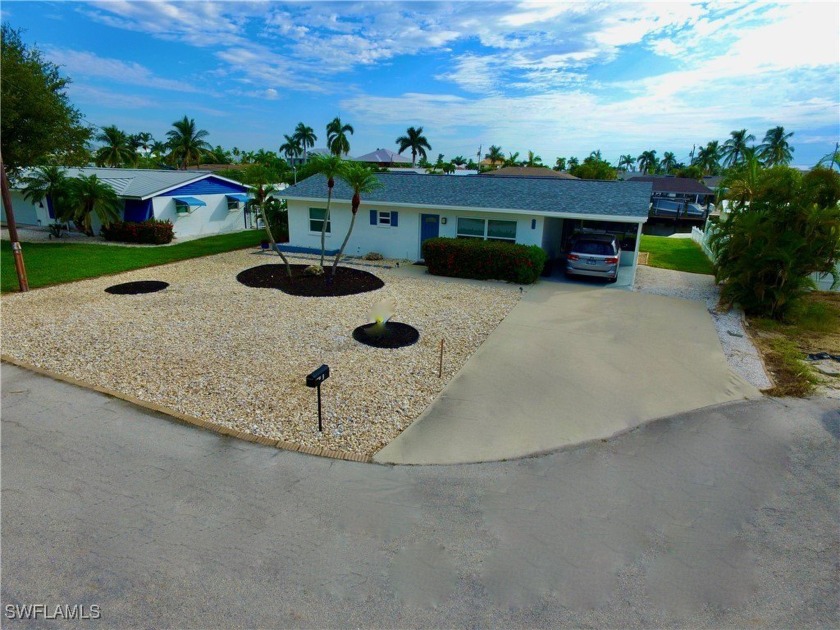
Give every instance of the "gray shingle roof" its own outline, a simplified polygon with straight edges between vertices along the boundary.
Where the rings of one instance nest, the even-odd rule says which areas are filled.
[[[626,180],[630,182],[652,182],[654,192],[702,194],[707,195],[712,195],[715,193],[703,184],[693,179],[687,178],[664,176],[636,176]]]
[[[380,173],[376,175],[383,186],[375,191],[361,195],[364,203],[418,204],[433,207],[454,207],[528,211],[544,213],[607,216],[647,217],[652,185],[647,182],[627,182],[518,177],[442,176],[420,175],[408,173]],[[327,188],[326,179],[321,175],[315,175],[285,190],[282,195],[287,199],[326,200]],[[350,202],[353,190],[344,182],[337,178],[333,194],[333,199]]]
[[[411,159],[394,152],[387,149],[378,149],[370,153],[358,157],[350,158],[354,161],[376,163],[396,163],[409,164],[411,163]]]
[[[88,176],[93,175],[107,183],[122,197],[137,198],[144,198],[173,187],[182,185],[209,175],[207,171],[194,170],[190,171],[139,169],[85,167],[83,168],[66,168],[65,175],[70,178],[74,178],[81,174]]]

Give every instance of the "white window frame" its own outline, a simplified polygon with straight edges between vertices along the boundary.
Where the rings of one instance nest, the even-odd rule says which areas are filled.
[[[512,238],[489,236],[488,232],[489,228],[489,220],[498,221],[502,222],[513,223],[515,227],[514,233],[518,227],[518,222],[515,220],[501,219],[481,217],[474,217],[464,216],[462,217],[456,217],[456,238],[466,238],[497,241],[504,242],[509,242],[516,243],[516,235]],[[480,220],[484,222],[483,236],[468,234],[461,234],[459,231],[459,223],[460,219]]]
[[[308,219],[309,233],[321,235],[321,229],[313,230],[312,227],[312,221],[323,222],[325,219],[312,218],[311,212],[314,210],[322,210],[326,217],[326,208],[320,208],[310,207],[308,210]],[[326,221],[327,225],[325,235],[330,237],[331,233],[331,225],[332,221],[331,217]]]
[[[237,199],[227,198],[227,206],[229,212],[233,212],[238,211],[241,207],[241,202]]]
[[[377,227],[390,228],[392,227],[392,215],[391,211],[381,211],[377,210]]]

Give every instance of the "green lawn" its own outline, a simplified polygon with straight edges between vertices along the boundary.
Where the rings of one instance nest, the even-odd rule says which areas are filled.
[[[649,252],[648,266],[702,274],[713,274],[714,270],[711,262],[706,256],[698,244],[688,238],[672,238],[656,236],[643,235],[640,245],[640,252]]]
[[[21,243],[30,288],[35,288],[116,273],[240,249],[257,246],[266,234],[260,229],[193,240],[171,246],[145,247],[128,247],[81,243]],[[18,284],[11,247],[8,241],[0,243],[0,292],[18,291]]]

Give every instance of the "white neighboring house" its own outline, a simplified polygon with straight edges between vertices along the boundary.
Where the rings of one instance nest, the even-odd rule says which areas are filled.
[[[180,238],[233,232],[246,229],[245,204],[249,196],[249,186],[205,171],[190,171],[108,168],[86,168],[66,168],[65,175],[71,179],[81,175],[95,175],[114,189],[123,201],[123,220],[140,222],[148,219],[169,220],[173,223],[175,237]],[[17,225],[25,226],[45,226],[55,221],[51,199],[33,203],[22,196],[23,184],[19,180],[12,185],[12,201]],[[93,227],[96,233],[101,227],[94,216]],[[4,209],[1,220],[6,221]]]
[[[650,182],[631,182],[521,177],[461,177],[418,175],[411,173],[380,173],[376,176],[383,187],[361,195],[362,202],[345,254],[353,256],[375,251],[389,258],[420,260],[422,241],[432,237],[477,238],[541,246],[553,260],[562,256],[569,239],[575,231],[586,229],[635,236],[635,249],[622,252],[621,265],[636,268],[642,223],[647,220],[651,188]],[[284,195],[288,203],[289,243],[280,249],[294,253],[319,253],[321,229],[326,206],[327,184],[324,176],[316,175],[286,189]],[[350,223],[352,190],[336,177],[326,238],[326,249],[334,255],[340,247]]]

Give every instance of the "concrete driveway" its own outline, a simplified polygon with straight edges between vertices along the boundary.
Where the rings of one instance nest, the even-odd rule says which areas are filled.
[[[840,419],[836,401],[766,399],[729,404],[652,424],[611,441],[522,460],[469,466],[421,467],[383,466],[336,461],[273,449],[198,430],[118,400],[3,364],[2,369],[2,598],[3,628],[674,628],[825,628],[838,626],[837,532]],[[98,605],[103,618],[94,622],[7,619],[8,607]]]
[[[721,403],[759,397],[761,392],[729,369],[710,315],[701,303],[626,291],[605,290],[600,284],[541,282],[527,289],[523,298],[425,412],[410,427],[373,457],[379,463],[416,464],[447,464],[501,460],[543,452],[591,440],[610,437],[651,420]]]

